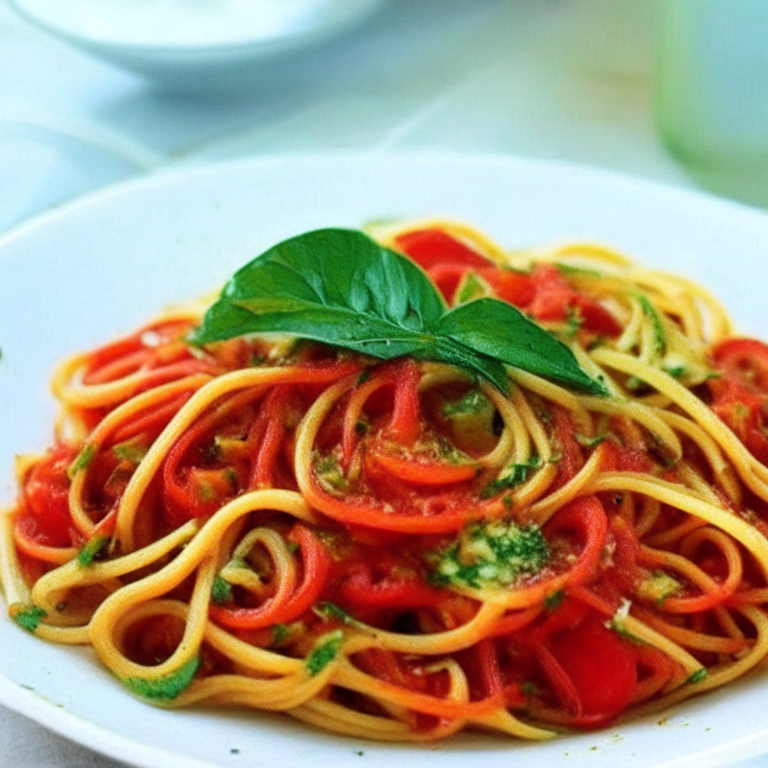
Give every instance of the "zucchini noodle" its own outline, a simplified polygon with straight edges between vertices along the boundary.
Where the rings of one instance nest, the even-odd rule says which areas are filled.
[[[185,340],[208,308],[201,302],[160,318],[133,334],[62,362],[52,380],[60,408],[52,448],[17,461],[18,499],[0,514],[0,578],[11,618],[44,641],[87,646],[132,694],[161,707],[221,706],[281,711],[314,727],[356,737],[396,742],[441,740],[469,727],[534,741],[663,709],[751,672],[768,653],[768,345],[735,336],[729,317],[711,294],[687,279],[644,269],[606,247],[582,243],[509,252],[469,225],[437,220],[371,229],[373,239],[419,263],[449,307],[488,296],[513,304],[572,350],[575,364],[605,388],[605,397],[571,390],[539,373],[510,367],[508,392],[444,363],[402,356],[385,362],[317,342],[254,333],[195,347]]]

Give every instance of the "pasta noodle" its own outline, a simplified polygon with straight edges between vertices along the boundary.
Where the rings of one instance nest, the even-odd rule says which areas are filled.
[[[127,337],[66,360],[54,374],[53,390],[61,405],[54,444],[46,453],[18,460],[19,499],[1,516],[0,577],[12,619],[45,641],[91,646],[99,660],[136,695],[162,707],[210,705],[282,711],[315,727],[363,738],[397,741],[435,740],[472,727],[529,739],[546,739],[565,729],[599,727],[628,714],[656,711],[745,675],[768,655],[768,345],[735,336],[728,315],[708,292],[686,279],[644,269],[608,249],[587,244],[509,253],[470,227],[447,220],[371,228],[376,242],[419,263],[450,307],[489,297],[514,305],[563,342],[578,369],[603,392],[581,390],[524,365],[507,369],[509,389],[429,355],[395,355],[389,360],[291,336],[247,332],[197,346],[188,337],[202,323],[207,302],[173,311]]]

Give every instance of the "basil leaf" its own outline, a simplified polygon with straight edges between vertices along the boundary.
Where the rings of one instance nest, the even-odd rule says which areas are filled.
[[[509,365],[546,378],[571,388],[597,395],[607,395],[606,389],[581,369],[570,349],[527,317],[511,304],[490,298],[481,298],[456,307],[444,315],[434,329],[437,334],[450,337],[470,348]]]
[[[227,284],[218,301],[208,310],[201,325],[189,337],[190,342],[199,345],[252,333],[287,333],[387,360],[407,356],[455,365],[491,381],[505,392],[510,385],[504,364],[510,364],[586,392],[605,394],[604,388],[583,372],[569,349],[510,305],[494,299],[482,299],[448,311],[441,296],[424,272],[411,260],[376,243],[362,232],[342,229],[322,229],[294,237],[271,248],[238,271]]]

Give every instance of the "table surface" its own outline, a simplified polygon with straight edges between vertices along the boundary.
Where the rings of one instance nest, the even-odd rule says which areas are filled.
[[[0,233],[56,204],[116,182],[171,167],[293,151],[362,150],[376,153],[394,149],[505,153],[582,162],[695,189],[701,183],[664,149],[655,130],[653,112],[654,35],[657,22],[655,1],[635,0],[387,0],[366,22],[323,45],[264,63],[247,89],[192,94],[170,91],[87,56],[25,24],[0,0],[0,170]],[[0,766],[38,766],[42,768],[106,768],[117,764],[55,735],[0,706]],[[768,192],[748,178],[727,187],[729,195],[754,203],[768,201]],[[738,763],[739,768],[768,765],[768,758]],[[710,179],[711,188],[722,193],[726,186]]]

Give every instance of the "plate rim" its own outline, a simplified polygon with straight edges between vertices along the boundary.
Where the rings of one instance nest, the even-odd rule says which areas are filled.
[[[753,219],[768,230],[768,212],[705,192],[672,185],[618,171],[562,160],[544,160],[508,154],[407,150],[391,152],[353,151],[293,153],[236,159],[201,165],[192,163],[165,169],[110,185],[39,214],[15,226],[0,236],[0,265],[4,261],[6,249],[17,241],[75,216],[87,215],[90,209],[151,190],[182,185],[185,179],[235,174],[256,174],[264,167],[349,163],[381,163],[393,158],[403,161],[463,165],[493,165],[505,169],[524,168],[549,173],[573,173],[596,179],[602,184],[616,184],[643,189],[653,196],[677,198],[686,205],[702,208],[704,214],[709,207]],[[143,768],[170,766],[174,768],[213,768],[217,763],[198,760],[139,742],[62,708],[11,680],[0,671],[0,704],[34,721],[59,735],[105,756]],[[762,754],[768,747],[768,727],[757,732],[678,758],[655,764],[669,768],[716,766]],[[66,726],[77,724],[77,735],[73,736]]]

